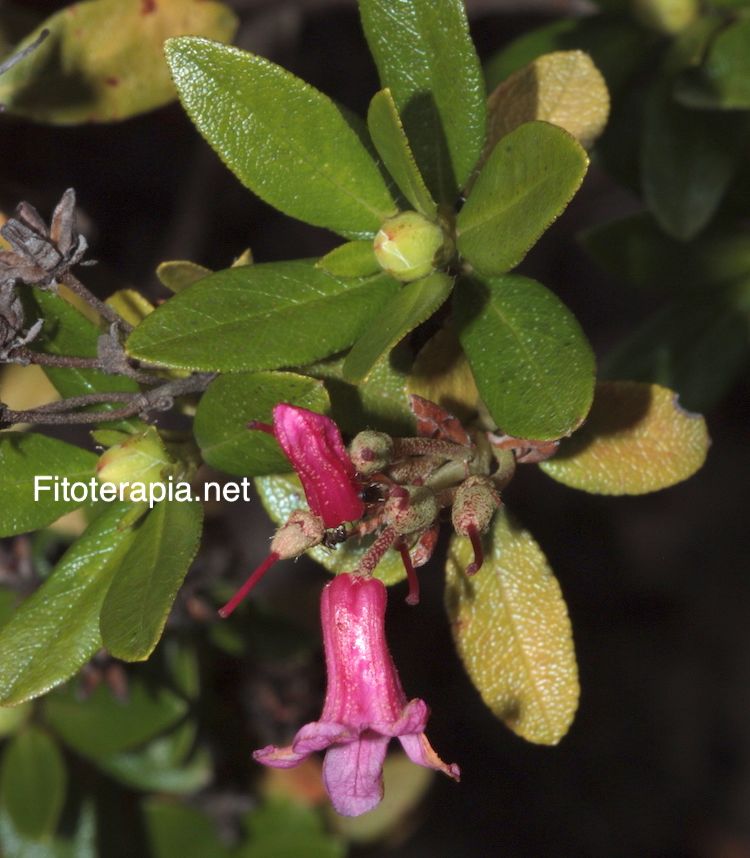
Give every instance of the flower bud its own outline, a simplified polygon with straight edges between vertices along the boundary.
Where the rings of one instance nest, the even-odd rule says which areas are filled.
[[[402,535],[421,531],[429,527],[437,519],[440,509],[436,496],[431,490],[423,486],[408,486],[393,490],[384,507],[384,518],[388,525],[394,529],[396,533]]]
[[[271,544],[271,552],[278,555],[278,559],[288,559],[297,557],[307,550],[321,543],[325,530],[322,519],[312,513],[305,510],[295,510],[283,526],[276,531]]]
[[[393,450],[393,439],[385,433],[370,430],[366,430],[357,434],[350,444],[349,454],[357,472],[363,476],[369,476],[383,470],[390,463]]]
[[[490,479],[484,476],[474,475],[469,477],[458,487],[452,508],[452,524],[457,534],[468,537],[472,528],[481,533],[487,529],[494,514],[501,502],[500,497]]]
[[[406,211],[384,222],[374,240],[374,253],[382,269],[396,279],[407,282],[426,276],[433,270],[444,244],[444,234],[440,227],[414,211]]]
[[[162,482],[169,471],[175,464],[169,455],[159,434],[155,429],[149,428],[144,432],[128,436],[124,441],[111,447],[100,456],[96,466],[96,475],[100,482],[117,484],[115,485],[139,483],[146,485]],[[126,496],[131,493],[125,490]]]

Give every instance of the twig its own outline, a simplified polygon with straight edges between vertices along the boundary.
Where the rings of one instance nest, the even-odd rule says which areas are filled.
[[[133,329],[133,326],[122,318],[114,309],[98,298],[68,270],[60,277],[60,282],[67,286],[70,290],[80,297],[99,313],[105,320],[118,326],[126,333],[130,333]]]

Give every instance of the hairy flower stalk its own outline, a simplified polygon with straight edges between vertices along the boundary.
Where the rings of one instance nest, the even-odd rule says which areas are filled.
[[[321,618],[328,679],[326,698],[320,720],[303,725],[288,747],[268,746],[255,752],[253,758],[265,765],[280,768],[294,767],[314,751],[326,751],[322,775],[336,812],[348,816],[360,815],[376,807],[383,795],[382,768],[390,738],[397,737],[411,760],[417,764],[443,772],[455,780],[460,778],[459,766],[444,763],[433,750],[424,732],[429,713],[426,703],[419,699],[407,700],[386,643],[384,623],[387,599],[386,588],[380,580],[349,574],[340,574],[324,588],[321,600]]]

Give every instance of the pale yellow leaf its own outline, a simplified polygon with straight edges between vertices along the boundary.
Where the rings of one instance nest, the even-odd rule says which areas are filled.
[[[704,463],[710,442],[704,417],[681,409],[675,392],[659,385],[636,382],[604,382],[597,385],[593,406],[583,427],[570,438],[563,440],[556,456],[540,465],[549,476],[569,486],[598,494],[623,495],[643,494],[671,486],[686,479],[696,472]]]
[[[497,516],[492,530],[485,538],[485,562],[479,572],[470,579],[464,571],[474,557],[471,542],[465,537],[452,536],[450,543],[446,571],[446,606],[458,652],[472,681],[493,713],[517,734],[531,742],[548,745],[556,744],[566,734],[577,709],[579,694],[578,677],[570,621],[559,585],[542,551],[529,532],[521,527],[503,510]]]
[[[488,99],[489,123],[486,157],[498,140],[523,123],[535,120],[547,121],[565,129],[586,148],[590,148],[604,129],[609,115],[609,94],[603,77],[587,53],[577,50],[545,54],[510,76],[495,89]]]

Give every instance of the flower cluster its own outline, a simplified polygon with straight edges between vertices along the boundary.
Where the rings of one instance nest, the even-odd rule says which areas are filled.
[[[302,726],[289,747],[270,746],[254,752],[255,759],[264,765],[282,768],[295,766],[313,752],[326,750],[323,777],[335,809],[343,815],[358,815],[374,808],[382,798],[382,768],[389,740],[396,736],[412,761],[459,779],[459,767],[442,762],[423,733],[430,711],[422,699],[407,700],[385,640],[386,587],[372,573],[390,547],[399,550],[409,580],[408,603],[419,602],[419,587],[415,569],[429,561],[437,540],[441,514],[449,510],[454,531],[471,539],[475,556],[466,573],[474,574],[483,563],[481,538],[501,502],[499,490],[510,478],[516,453],[525,451],[530,442],[478,434],[472,438],[456,419],[433,403],[412,395],[411,405],[417,421],[418,438],[394,438],[368,429],[355,437],[347,451],[336,423],[324,416],[283,402],[274,408],[272,425],[253,421],[249,428],[273,434],[300,479],[310,510],[296,510],[274,536],[270,553],[219,613],[226,618],[275,561],[296,557],[315,545],[333,546],[348,539],[371,535],[376,536],[353,572],[338,575],[324,588],[321,601],[321,619],[328,678],[326,700],[320,720]]]

